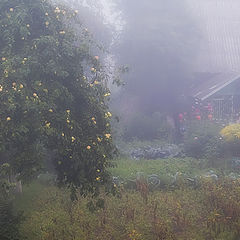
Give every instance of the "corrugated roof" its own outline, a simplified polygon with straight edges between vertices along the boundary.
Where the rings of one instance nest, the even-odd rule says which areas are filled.
[[[240,4],[240,0],[186,0],[186,7],[188,11],[192,16],[202,34],[201,44],[195,60],[195,68],[196,72],[240,72]]]
[[[193,86],[190,90],[190,94],[193,96],[198,98],[202,100],[205,100],[213,95],[236,80],[240,79],[240,74],[235,72],[230,72],[228,73],[220,73],[210,76],[212,77],[201,79],[201,77],[200,77],[198,86]]]
[[[197,55],[193,65],[194,72],[203,73],[213,73],[207,76],[202,74],[202,78],[198,79],[198,83],[190,90],[192,95],[201,99],[204,100],[234,81],[240,78],[240,0],[185,0],[187,10],[192,16],[201,33],[202,33],[201,44]]]

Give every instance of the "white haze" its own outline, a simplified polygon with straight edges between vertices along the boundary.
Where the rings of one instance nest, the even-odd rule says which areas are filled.
[[[83,19],[81,19],[88,29],[89,27],[91,32],[93,30],[93,38],[94,38],[101,43],[107,41],[107,44],[103,46],[106,48],[107,52],[104,56],[103,63],[107,68],[109,75],[110,80],[109,83],[111,83],[113,78],[114,72],[116,68],[116,58],[114,54],[112,54],[114,51],[114,47],[119,44],[126,23],[123,18],[121,10],[117,8],[116,0],[60,0],[60,3],[64,3],[64,5],[69,6],[74,9],[79,11],[80,19],[83,15]],[[109,84],[111,91],[115,92],[118,90],[111,84]],[[84,21],[84,16],[87,20],[87,22]],[[95,25],[100,23],[100,27]]]

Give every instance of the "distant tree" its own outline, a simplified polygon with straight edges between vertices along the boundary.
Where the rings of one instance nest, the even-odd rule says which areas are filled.
[[[164,111],[175,111],[176,105],[179,105],[179,99],[185,92],[191,80],[192,72],[193,60],[198,50],[199,38],[201,34],[198,30],[198,27],[189,13],[185,5],[185,1],[174,0],[170,2],[162,0],[142,1],[133,0],[130,2],[126,0],[120,0],[127,26],[122,38],[122,43],[119,47],[120,54],[119,55],[125,63],[129,64],[132,70],[130,73],[131,81],[129,80],[126,91],[134,95],[139,96],[140,108],[147,112]]]
[[[178,132],[179,130],[178,114],[185,109],[185,101],[184,96],[192,80],[193,63],[198,50],[201,34],[194,20],[185,6],[185,1],[174,0],[170,1],[161,0],[143,1],[134,0],[130,1],[126,0],[119,0],[119,5],[123,10],[123,15],[126,22],[125,30],[122,37],[122,41],[118,48],[120,60],[130,65],[130,69],[129,78],[123,94],[119,95],[121,99],[124,118],[129,118],[137,112],[143,113],[146,115],[151,115],[155,112],[165,113],[173,118]],[[134,98],[134,105],[133,110],[126,116],[125,112],[129,105],[130,100]],[[121,109],[120,101],[118,99],[116,108]]]
[[[50,153],[49,162],[53,165],[57,175],[58,183],[79,188],[82,194],[89,192],[97,193],[100,186],[108,181],[109,176],[106,170],[110,160],[114,153],[115,148],[112,142],[110,124],[111,114],[108,109],[107,103],[110,93],[106,86],[107,75],[97,56],[91,55],[91,49],[96,49],[96,45],[89,36],[88,30],[83,28],[77,15],[77,11],[66,9],[62,6],[52,4],[46,0],[0,0],[0,7],[0,144],[0,165],[8,164],[10,171],[10,178],[15,176],[19,180],[28,181],[37,176],[46,165],[46,152]]]

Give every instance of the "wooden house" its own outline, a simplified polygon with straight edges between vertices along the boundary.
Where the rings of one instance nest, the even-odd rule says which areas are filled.
[[[193,70],[194,80],[188,91],[189,95],[206,103],[210,103],[213,108],[213,115],[215,119],[239,120],[240,106],[240,13],[239,15],[240,4],[240,0],[185,0],[186,9],[195,22],[198,29],[197,31],[200,32],[200,44],[195,59],[193,59]]]

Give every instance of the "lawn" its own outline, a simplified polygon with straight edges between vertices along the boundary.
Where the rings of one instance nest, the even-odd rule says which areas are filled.
[[[118,176],[124,178],[133,178],[135,177],[137,172],[142,172],[146,174],[147,175],[156,174],[161,176],[162,175],[170,174],[171,175],[175,175],[177,171],[190,176],[194,176],[203,170],[198,168],[200,164],[197,160],[190,158],[178,158],[168,159],[146,160],[133,160],[129,158],[120,158],[115,160],[116,166],[118,167],[109,169],[114,176]]]

